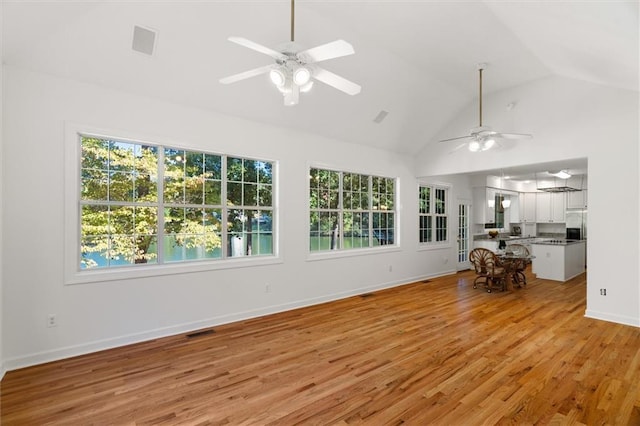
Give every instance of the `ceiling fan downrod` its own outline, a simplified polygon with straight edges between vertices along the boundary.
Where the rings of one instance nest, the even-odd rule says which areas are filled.
[[[479,127],[482,127],[482,77],[483,69],[486,64],[482,63],[478,65],[479,69]]]
[[[291,34],[290,36],[292,44],[295,40],[294,39],[294,31],[295,11],[295,4],[294,6],[295,0],[291,0]]]

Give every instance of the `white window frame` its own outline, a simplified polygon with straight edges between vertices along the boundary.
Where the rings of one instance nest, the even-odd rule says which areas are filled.
[[[273,255],[231,257],[202,260],[140,265],[122,266],[111,268],[81,269],[79,264],[80,254],[80,229],[81,151],[80,136],[82,135],[148,145],[162,146],[199,152],[209,152],[206,148],[176,144],[174,140],[166,140],[156,137],[149,137],[131,132],[114,131],[81,124],[65,122],[64,166],[65,174],[64,214],[64,281],[65,285],[132,279],[146,277],[248,267],[277,264],[283,262],[280,252],[280,233],[278,208],[279,204],[278,195],[279,178],[278,174],[279,164],[276,160],[262,158],[258,160],[272,162],[272,198],[273,218],[272,222],[273,242]],[[245,159],[252,159],[244,154],[227,153],[223,154],[211,152],[213,154]],[[223,197],[226,190],[223,185]],[[226,235],[226,227],[222,230]]]
[[[321,164],[307,164],[306,186],[307,190],[307,195],[306,199],[307,211],[306,217],[307,225],[307,247],[308,255],[307,260],[312,261],[336,258],[368,255],[372,253],[400,251],[400,209],[399,204],[400,182],[397,177],[391,177],[378,173],[364,172],[352,170],[346,170]],[[394,180],[394,209],[390,211],[394,212],[394,240],[393,244],[387,244],[357,248],[315,251],[311,251],[309,238],[311,231],[309,219],[312,210],[310,204],[310,190],[309,177],[312,169],[319,169],[336,172],[340,174],[339,188],[339,199],[338,212],[340,225],[343,220],[343,212],[352,210],[343,208],[343,173],[364,175],[369,177],[370,183],[372,177],[379,177]],[[372,214],[376,211],[371,208],[372,198],[370,192],[369,201],[369,209],[366,211]],[[371,216],[369,223],[369,235],[372,235],[373,220]]]
[[[417,241],[419,249],[425,249],[440,248],[450,246],[451,242],[451,233],[454,228],[451,222],[451,185],[447,183],[437,182],[418,182],[415,194],[417,194],[417,204],[416,208],[417,216]],[[424,242],[420,241],[422,229],[420,225],[422,217],[428,217],[432,217],[432,241]],[[430,211],[426,213],[420,213],[420,192],[423,187],[430,188],[431,199],[429,204]],[[446,231],[447,239],[440,241],[436,241],[436,217],[445,217],[447,222]],[[445,211],[443,214],[439,214],[434,211],[435,207],[435,196],[436,190],[445,190],[445,201],[444,205]]]

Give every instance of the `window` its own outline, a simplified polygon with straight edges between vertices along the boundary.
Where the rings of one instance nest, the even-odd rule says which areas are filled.
[[[80,135],[81,154],[80,169],[80,249],[79,268],[83,270],[147,264],[167,264],[190,261],[224,259],[232,257],[274,255],[273,232],[273,163],[269,162],[105,138]]]
[[[321,251],[366,248],[376,246],[394,244],[395,222],[395,180],[390,178],[312,168],[309,175],[310,237],[310,251],[315,252]]]
[[[448,241],[448,188],[435,185],[420,185],[418,190],[419,206],[419,243],[425,243],[444,242]]]

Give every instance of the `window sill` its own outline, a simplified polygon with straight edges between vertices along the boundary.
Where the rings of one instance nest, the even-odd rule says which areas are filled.
[[[400,247],[396,245],[391,245],[387,246],[380,246],[360,249],[338,250],[318,252],[309,253],[306,261],[320,261],[332,259],[343,258],[358,256],[364,256],[374,254],[388,253],[401,251]]]
[[[252,267],[284,263],[280,257],[272,256],[264,256],[266,257],[242,258],[232,258],[223,260],[209,261],[197,261],[185,263],[157,265],[147,265],[135,267],[121,267],[108,270],[88,270],[76,271],[65,276],[65,285],[72,285],[111,281],[129,280],[133,279],[169,275],[194,273],[228,269]]]
[[[440,250],[445,249],[449,249],[453,246],[451,242],[440,242],[438,243],[419,243],[417,250],[418,251]]]

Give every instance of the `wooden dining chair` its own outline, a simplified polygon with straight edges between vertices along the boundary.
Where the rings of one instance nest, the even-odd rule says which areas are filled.
[[[469,255],[470,263],[474,265],[477,276],[474,281],[473,288],[477,288],[478,284],[482,284],[487,290],[490,293],[493,289],[498,288],[503,291],[505,287],[506,271],[495,254],[490,250],[483,248],[476,248],[471,251]]]

